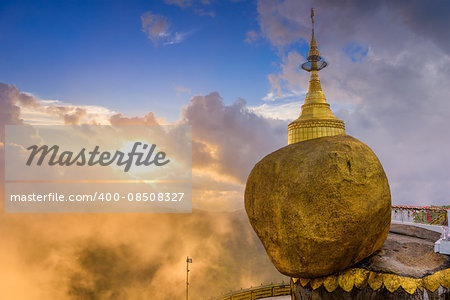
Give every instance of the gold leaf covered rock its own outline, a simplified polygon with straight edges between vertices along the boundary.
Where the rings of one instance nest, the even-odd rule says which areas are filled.
[[[389,186],[383,167],[376,156],[367,145],[348,135],[337,135],[307,140],[286,146],[268,155],[255,165],[248,178],[245,191],[245,208],[252,226],[262,242],[271,261],[280,272],[288,276],[300,278],[314,278],[340,271],[370,255],[381,247],[387,236],[390,226],[391,202]]]

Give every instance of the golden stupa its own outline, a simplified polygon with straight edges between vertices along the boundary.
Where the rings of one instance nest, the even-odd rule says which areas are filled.
[[[344,122],[335,117],[332,112],[329,105],[326,101],[325,95],[322,90],[318,74],[319,71],[328,65],[320,56],[314,33],[314,10],[311,11],[312,25],[312,36],[307,61],[302,66],[303,70],[310,72],[310,79],[308,89],[304,103],[301,108],[300,116],[288,126],[288,144],[296,143],[302,141],[321,137],[345,134],[345,126]]]
[[[326,66],[326,62],[320,57],[313,31],[308,61],[301,68],[311,73],[308,92],[299,117],[288,126],[288,145],[268,155],[256,164],[248,177],[245,190],[245,208],[251,224],[275,267],[283,274],[296,278],[315,278],[343,270],[369,256],[381,247],[387,236],[390,226],[391,202],[389,184],[381,163],[369,147],[355,138],[345,134],[344,122],[334,116],[321,89],[318,72]]]

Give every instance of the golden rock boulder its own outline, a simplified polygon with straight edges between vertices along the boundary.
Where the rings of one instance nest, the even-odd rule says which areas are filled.
[[[348,135],[336,135],[308,140],[286,146],[268,155],[255,165],[248,178],[245,191],[245,207],[251,224],[262,242],[271,261],[280,272],[290,277],[314,278],[340,271],[372,254],[381,247],[387,236],[390,226],[391,202],[389,185],[383,168],[377,157],[367,145]]]

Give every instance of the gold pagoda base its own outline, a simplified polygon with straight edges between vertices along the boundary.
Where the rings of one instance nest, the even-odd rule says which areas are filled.
[[[323,119],[305,120],[301,120],[297,120],[289,124],[288,129],[288,144],[292,144],[306,140],[328,136],[345,135],[345,126],[344,122],[338,119]]]

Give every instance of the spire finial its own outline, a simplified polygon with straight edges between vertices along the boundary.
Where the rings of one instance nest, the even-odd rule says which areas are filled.
[[[320,56],[316,40],[315,41],[314,26],[315,21],[314,19],[315,13],[314,15],[314,10],[315,9],[311,8],[312,33],[312,36],[310,45],[310,49],[308,55],[307,60],[301,67],[305,70],[309,72],[313,70],[317,70],[318,71],[326,67],[327,65],[326,61],[323,60]]]
[[[310,80],[304,103],[301,108],[300,117],[288,125],[288,143],[290,144],[314,138],[345,134],[345,126],[344,122],[336,118],[333,114],[322,90],[318,74],[318,71],[326,67],[327,63],[322,58],[319,53],[317,43],[314,34],[314,9],[311,7],[312,36],[307,61],[301,65],[301,68],[311,73]]]

